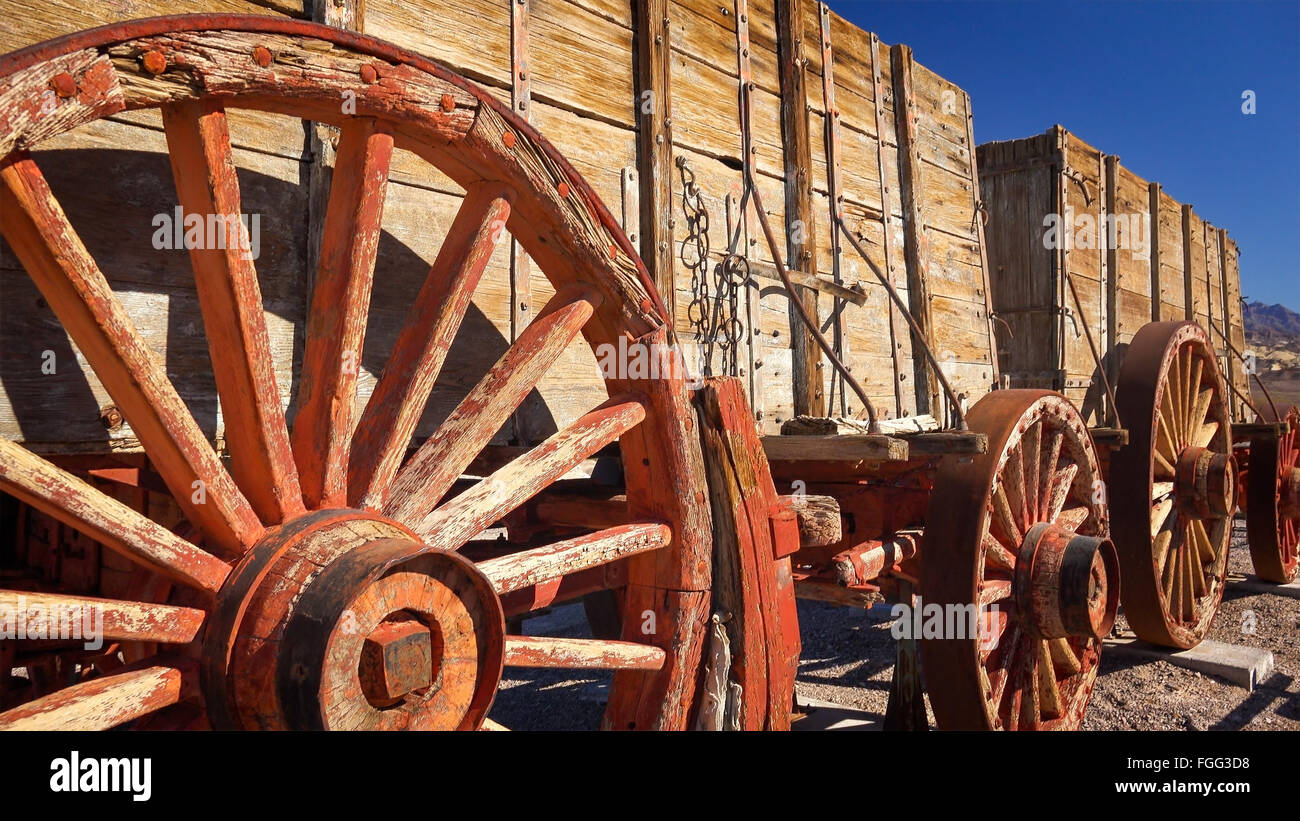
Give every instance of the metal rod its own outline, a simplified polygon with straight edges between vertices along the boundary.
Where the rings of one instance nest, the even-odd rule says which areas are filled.
[[[958,400],[910,311],[887,278],[844,224],[842,220],[837,219],[836,224],[857,252],[868,265],[887,292],[893,302],[908,323],[914,339],[918,341],[945,394],[953,412],[959,430],[967,430],[964,413]]]
[[[790,299],[802,321],[814,337],[823,352],[854,391],[867,412],[869,433],[881,433],[875,408],[861,386],[835,354],[814,320],[810,318],[796,291],[783,261],[761,200],[761,195],[748,170],[746,170],[746,186],[752,193],[757,214],[776,268]]]
[[[1109,401],[1111,410],[1111,415],[1114,421],[1114,427],[1123,429],[1123,425],[1119,415],[1115,395],[1093,339],[1090,328],[1083,311],[1072,276],[1068,270],[1063,270],[1080,317],[1088,344]]]
[[[1257,370],[1252,369],[1251,374],[1265,396],[1273,413],[1274,421],[1282,421],[1280,416],[1269,392],[1258,375]],[[1242,353],[1237,350],[1223,332],[1216,328],[1211,320],[1210,327],[1216,332],[1232,354],[1244,363],[1246,358]],[[1263,416],[1252,404],[1242,396],[1240,391],[1232,385],[1231,375],[1229,373],[1227,382],[1237,394],[1255,412],[1257,417]]]

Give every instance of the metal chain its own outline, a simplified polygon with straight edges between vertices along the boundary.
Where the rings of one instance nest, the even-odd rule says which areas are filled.
[[[744,326],[740,318],[739,296],[751,277],[748,259],[736,252],[738,231],[721,263],[710,268],[709,214],[694,174],[685,158],[679,156],[676,161],[682,180],[682,205],[686,226],[686,235],[681,241],[679,255],[682,263],[691,273],[691,300],[688,310],[688,319],[694,331],[697,342],[703,346],[702,369],[705,376],[713,376],[714,345],[720,353],[720,367],[724,375],[739,376],[739,352],[744,339]]]

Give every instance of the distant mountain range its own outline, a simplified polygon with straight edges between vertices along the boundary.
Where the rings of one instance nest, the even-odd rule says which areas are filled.
[[[1246,302],[1244,308],[1244,322],[1247,339],[1252,342],[1267,342],[1273,340],[1291,340],[1300,339],[1300,315],[1280,304],[1265,304],[1258,302]]]
[[[1246,302],[1243,313],[1247,347],[1255,355],[1259,374],[1282,413],[1291,403],[1300,406],[1300,315],[1280,304],[1265,304],[1258,302]],[[1263,408],[1263,396],[1253,379],[1251,387],[1257,406]]]

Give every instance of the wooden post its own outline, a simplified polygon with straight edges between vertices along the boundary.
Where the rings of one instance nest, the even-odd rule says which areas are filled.
[[[789,270],[815,275],[818,271],[814,238],[815,234],[812,203],[811,150],[808,125],[808,97],[803,49],[803,0],[777,0],[777,39],[780,80],[782,131],[784,147],[785,209],[787,236],[786,252]],[[821,352],[815,339],[791,305],[790,312],[794,411],[796,415],[824,416],[826,412],[822,371]],[[816,290],[796,286],[796,294],[811,316],[819,319]]]
[[[881,211],[884,237],[884,273],[895,288],[903,284],[898,276],[896,228],[890,202],[884,131],[886,121],[885,102],[881,65],[881,51],[878,37],[874,32],[869,35],[874,93],[874,120],[877,137],[877,169],[880,182]],[[891,335],[891,352],[896,408],[895,415],[900,418],[915,413],[915,389],[908,391],[903,379],[902,347],[904,339],[910,335],[905,318],[890,299],[889,308]],[[826,22],[826,35],[829,36],[829,7],[823,5],[823,18]],[[909,393],[914,397],[910,402],[906,397]],[[823,72],[829,71],[824,61]]]
[[[1119,272],[1119,264],[1117,236],[1112,236],[1107,216],[1116,213],[1118,192],[1119,156],[1103,154],[1101,166],[1102,207],[1099,235],[1104,237],[1100,271],[1102,280],[1102,292],[1104,297],[1101,301],[1102,316],[1099,323],[1104,335],[1098,344],[1098,353],[1102,358],[1102,366],[1106,368],[1106,375],[1112,385],[1117,384],[1120,360],[1118,356]],[[1103,391],[1099,391],[1098,406],[1107,408],[1105,412],[1098,414],[1098,420],[1105,419],[1108,426],[1115,427],[1114,408],[1108,408],[1109,403]]]
[[[971,166],[971,178],[974,182],[971,188],[975,222],[981,269],[981,288],[983,295],[990,348],[996,348],[996,339],[987,248],[984,226],[985,211],[978,184],[979,178],[976,147],[974,142],[973,123],[973,111],[969,93],[964,93],[966,116],[966,134]],[[1001,373],[996,349],[991,357],[992,384],[1001,385]]]
[[[530,13],[529,0],[507,0],[511,9],[510,43],[511,47],[511,104],[515,113],[531,123],[531,69],[529,57],[529,27]],[[511,241],[510,288],[511,310],[510,337],[512,343],[519,338],[535,313],[531,290],[531,271],[528,256],[518,241]],[[514,443],[526,446],[545,438],[546,433],[531,422],[537,411],[530,412],[526,402],[511,417]]]
[[[1150,268],[1152,304],[1151,321],[1156,322],[1162,319],[1161,270],[1160,217],[1161,184],[1153,181],[1149,186],[1149,212],[1151,216],[1152,227],[1150,234]]]
[[[673,258],[672,213],[672,160],[670,58],[668,0],[632,0],[637,126],[637,159],[641,185],[640,208],[640,254],[670,316],[665,318],[671,333],[675,325],[675,284]]]
[[[913,59],[911,49],[904,45],[894,45],[891,50],[891,59],[897,141],[901,182],[901,199],[904,216],[904,247],[909,293],[909,309],[921,333],[912,335],[913,357],[916,379],[917,413],[936,413],[941,408],[937,375],[929,366],[926,357],[918,353],[923,345],[932,349],[931,295],[928,282],[929,253],[920,198],[924,189],[911,78]]]

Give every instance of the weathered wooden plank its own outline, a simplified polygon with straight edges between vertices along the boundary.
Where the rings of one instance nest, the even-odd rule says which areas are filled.
[[[878,461],[905,461],[910,453],[906,440],[881,434],[839,434],[827,436],[762,436],[763,449],[769,460],[789,461],[808,460],[854,463]]]
[[[599,566],[647,551],[663,548],[670,544],[673,534],[667,525],[656,523],[633,523],[618,525],[605,530],[479,563],[479,568],[501,594],[560,578],[566,575]],[[626,503],[623,516],[626,521]]]
[[[642,185],[640,196],[640,248],[641,256],[670,314],[669,322],[677,313],[674,260],[672,163],[674,132],[667,127],[672,117],[673,94],[671,50],[668,33],[669,21],[667,0],[637,0],[633,4],[633,45],[635,61],[635,90],[637,109],[637,166]]]
[[[666,652],[657,646],[632,642],[533,636],[508,636],[505,641],[504,664],[508,667],[657,671],[663,668],[666,660]]]

